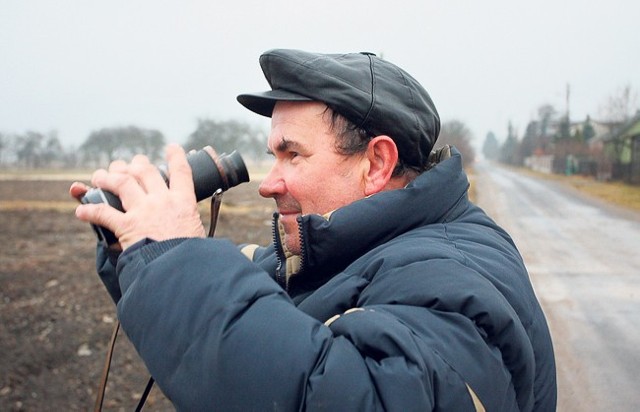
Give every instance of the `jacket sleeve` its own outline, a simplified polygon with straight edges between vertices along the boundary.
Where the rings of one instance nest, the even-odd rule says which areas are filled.
[[[283,290],[262,269],[244,257],[231,242],[214,239],[191,239],[187,240],[152,243],[123,254],[118,263],[119,280],[124,294],[118,304],[118,312],[123,328],[162,390],[179,410],[277,410],[281,411],[308,410],[334,410],[323,404],[327,397],[314,398],[307,396],[322,379],[323,370],[330,370],[335,380],[331,398],[345,410],[381,410],[361,356],[345,338],[335,339],[328,327],[297,309]]]
[[[110,251],[99,243],[96,248],[96,270],[100,279],[107,290],[107,291],[116,305],[121,296],[121,292],[116,271],[116,266],[119,252]]]

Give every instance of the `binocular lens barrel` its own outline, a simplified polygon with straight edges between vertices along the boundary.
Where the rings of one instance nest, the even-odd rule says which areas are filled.
[[[216,155],[212,147],[207,146],[202,149],[187,155],[187,160],[192,170],[194,189],[197,201],[203,200],[211,196],[218,190],[226,191],[230,188],[250,180],[245,164],[240,154],[235,151],[229,154]],[[111,192],[97,188],[88,190],[81,200],[82,204],[95,204],[106,203],[120,211],[124,211],[120,199]],[[100,242],[107,246],[119,242],[112,232],[105,228],[91,224]],[[158,169],[168,186],[167,165],[160,165]]]

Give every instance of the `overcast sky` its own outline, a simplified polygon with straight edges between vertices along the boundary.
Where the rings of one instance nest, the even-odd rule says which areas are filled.
[[[183,143],[196,126],[198,118],[246,120],[266,128],[268,121],[244,109],[234,100],[238,93],[264,90],[268,87],[257,62],[261,52],[273,48],[296,48],[320,52],[371,51],[406,69],[424,85],[434,99],[443,120],[459,119],[470,128],[479,147],[490,130],[503,140],[510,120],[521,135],[541,104],[551,104],[559,110],[566,110],[566,90],[569,83],[571,120],[583,120],[588,114],[597,119],[608,98],[629,84],[636,93],[640,86],[640,3],[636,0],[545,0],[529,1],[507,0],[340,0],[310,1],[260,0],[251,1],[195,0],[0,0],[0,133],[22,133],[30,129],[44,133],[55,130],[65,145],[80,145],[94,129],[131,125],[160,130],[170,142]]]

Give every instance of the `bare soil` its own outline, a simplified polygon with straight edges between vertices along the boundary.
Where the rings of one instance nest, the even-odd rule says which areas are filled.
[[[0,298],[0,411],[92,410],[105,359],[106,349],[116,318],[115,307],[95,273],[95,238],[89,226],[74,218],[75,203],[67,197],[72,178],[12,180],[0,179]],[[271,239],[270,220],[274,202],[258,197],[256,183],[251,182],[232,189],[224,195],[222,212],[216,231],[216,237],[227,237],[236,242],[267,244]],[[135,409],[149,377],[147,370],[125,335],[120,333],[116,346],[103,407],[105,411],[127,411]],[[173,410],[170,403],[155,386],[146,404],[145,410]],[[208,201],[202,204],[203,219],[208,226]]]

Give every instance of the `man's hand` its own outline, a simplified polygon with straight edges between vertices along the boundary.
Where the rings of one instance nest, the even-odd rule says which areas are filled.
[[[106,204],[88,204],[77,206],[76,217],[81,220],[105,227],[113,232],[118,239],[123,250],[146,237],[158,241],[182,237],[204,237],[205,233],[197,207],[191,171],[183,149],[177,145],[170,145],[165,148],[170,179],[169,188],[156,168],[146,156],[136,155],[129,164],[119,160],[111,163],[108,170],[100,169],[93,173],[92,185],[111,192],[120,198],[125,212],[121,212]],[[70,188],[70,195],[79,200],[87,191],[88,187],[76,181]]]

